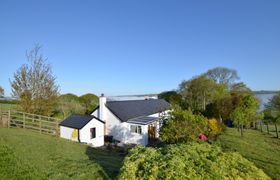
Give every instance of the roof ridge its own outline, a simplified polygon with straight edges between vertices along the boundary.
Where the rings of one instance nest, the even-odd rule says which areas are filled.
[[[124,102],[137,101],[143,101],[156,100],[163,100],[161,99],[141,99],[139,100],[120,100],[108,101],[105,103],[112,102]]]

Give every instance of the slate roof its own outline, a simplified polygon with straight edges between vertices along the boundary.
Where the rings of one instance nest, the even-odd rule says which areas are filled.
[[[152,117],[146,116],[144,117],[139,117],[132,119],[131,119],[126,122],[131,123],[143,125],[146,125],[156,121],[160,119],[159,117]]]
[[[149,99],[147,100],[138,100],[118,101],[108,101],[106,104],[107,108],[123,122],[125,122],[129,120],[130,119],[151,115],[159,112],[164,111],[170,108],[170,104],[164,100],[162,99]]]
[[[103,123],[104,123],[103,121],[92,115],[79,115],[75,114],[77,115],[72,115],[67,118],[59,124],[59,125],[63,126],[77,129],[81,129],[89,122],[93,119],[95,119]]]

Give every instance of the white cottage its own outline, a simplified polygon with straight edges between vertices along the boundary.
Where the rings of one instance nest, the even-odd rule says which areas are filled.
[[[95,147],[99,147],[104,145],[104,126],[105,122],[96,117],[92,115],[71,115],[71,116],[67,118],[63,121],[60,124],[60,137],[63,138],[79,142],[84,143],[91,145]]]
[[[89,115],[72,115],[60,123],[60,137],[71,140],[83,143],[86,143],[96,147],[103,146],[104,144],[104,135],[112,136],[114,140],[118,141],[125,144],[138,144],[147,145],[151,141],[159,137],[160,120],[167,117],[170,106],[165,100],[161,99],[134,100],[120,101],[107,101],[106,97],[102,95],[99,100],[99,106]]]
[[[123,101],[107,101],[106,96],[102,95],[99,100],[99,105],[92,113],[92,115],[105,122],[104,134],[111,136],[116,140],[122,143],[138,144],[147,145],[149,141],[153,140],[159,136],[160,120],[162,118],[166,118],[170,107],[169,103],[162,99],[133,100]]]

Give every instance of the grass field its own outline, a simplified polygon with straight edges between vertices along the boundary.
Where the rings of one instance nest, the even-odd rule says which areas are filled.
[[[15,104],[1,103],[0,104],[0,110],[5,110],[3,111],[8,110],[16,110],[17,109],[17,105]]]
[[[92,148],[90,147],[58,138],[31,132],[27,130],[19,129],[10,129],[0,128],[0,179],[108,179],[112,179],[117,176],[124,157],[117,152]]]
[[[268,175],[274,179],[280,179],[280,139],[276,139],[271,135],[266,134],[256,130],[245,130],[244,137],[240,137],[240,133],[236,129],[232,128],[228,128],[225,133],[218,138],[218,144],[219,142],[225,151],[236,151],[243,155],[244,157],[253,162],[260,168],[262,168]]]

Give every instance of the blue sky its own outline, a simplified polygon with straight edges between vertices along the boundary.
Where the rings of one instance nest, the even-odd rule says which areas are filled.
[[[189,79],[219,65],[236,69],[244,82],[254,90],[280,90],[280,1],[236,0],[232,1],[202,0],[174,0],[170,1],[158,0],[125,1],[119,0],[90,1],[64,0],[56,1],[47,0],[25,1],[1,0],[0,8],[0,84],[5,90],[7,95],[11,93],[9,79],[13,78],[13,73],[26,61],[25,52],[38,43],[43,44],[43,52],[52,66],[62,93],[72,92],[80,95],[89,92],[99,94],[114,95],[156,93],[177,88],[179,83],[184,79]]]

